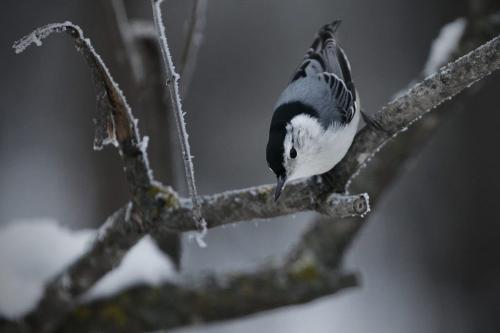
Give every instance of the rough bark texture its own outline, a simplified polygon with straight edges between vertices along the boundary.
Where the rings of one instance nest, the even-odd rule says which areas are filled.
[[[247,274],[239,274],[219,279],[209,276],[198,282],[196,287],[184,287],[173,284],[165,284],[158,288],[144,287],[134,288],[114,298],[80,307],[75,310],[61,328],[59,332],[140,332],[162,328],[171,328],[185,325],[239,317],[285,305],[304,303],[325,295],[332,294],[339,290],[357,285],[355,275],[341,275],[336,272],[318,272],[315,267],[304,264],[303,266],[293,267],[288,271],[280,267],[261,270]]]
[[[391,102],[375,114],[375,118],[392,136],[371,127],[366,127],[357,134],[354,143],[344,159],[329,173],[335,185],[335,191],[342,192],[347,189],[350,181],[357,175],[357,171],[387,142],[402,132],[427,113],[494,71],[500,66],[500,38],[496,37],[480,47],[446,66],[416,85],[403,95]]]

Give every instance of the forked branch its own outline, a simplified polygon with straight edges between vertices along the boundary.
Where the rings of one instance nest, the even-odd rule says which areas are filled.
[[[94,243],[85,254],[49,283],[37,309],[28,316],[25,321],[29,327],[36,327],[37,332],[50,332],[56,327],[65,314],[73,308],[78,297],[86,291],[99,279],[119,264],[126,252],[142,237],[148,233],[193,231],[198,229],[197,219],[188,200],[179,198],[173,190],[154,181],[148,163],[144,140],[140,139],[135,120],[123,95],[99,56],[77,26],[69,22],[58,24],[51,24],[40,28],[15,43],[14,48],[18,54],[32,44],[41,45],[42,39],[54,32],[66,32],[73,37],[76,47],[84,56],[91,70],[96,87],[97,101],[96,131],[95,148],[100,149],[103,144],[111,143],[117,146],[125,166],[126,175],[135,199],[112,215],[101,228]],[[326,193],[324,184],[319,183],[312,186],[298,188],[299,192],[275,205],[270,194],[273,190],[273,186],[262,186],[241,191],[234,191],[202,197],[200,201],[208,219],[208,228],[243,220],[267,218],[309,210],[313,210],[339,218],[349,216],[367,214],[369,207],[367,195],[347,196]],[[162,219],[172,222],[160,223]]]
[[[305,234],[293,254],[289,256],[283,265],[258,270],[254,273],[223,276],[209,276],[194,282],[195,287],[190,287],[168,283],[160,287],[137,287],[116,297],[82,306],[81,311],[91,313],[94,319],[111,304],[130,316],[129,325],[137,325],[148,329],[171,328],[202,321],[207,322],[238,317],[267,309],[304,302],[323,296],[353,285],[356,281],[352,275],[339,271],[344,250],[360,226],[356,221],[352,226],[321,228]],[[396,134],[404,130],[422,115],[475,82],[500,68],[500,38],[498,37],[443,68],[417,85],[397,100],[392,102],[378,113],[377,117],[385,121],[384,125]],[[383,144],[390,138],[385,135],[378,138],[379,133],[367,128],[360,133],[355,140],[354,150],[348,154],[359,158],[356,165],[342,163],[347,170],[352,170],[353,174],[347,173],[343,176],[338,169],[333,171],[333,175],[347,184],[360,166],[369,161],[368,157],[374,155]],[[93,327],[93,322],[80,320],[73,314],[66,323],[65,329],[73,329]],[[284,198],[288,197],[298,190],[312,187],[310,183],[297,183]],[[371,150],[367,148],[367,135],[371,135],[381,143]],[[95,325],[110,331],[118,328],[109,320]],[[148,316],[140,316],[132,310],[139,305],[148,309]],[[273,283],[277,277],[286,292],[286,298]],[[239,192],[234,198],[241,198],[246,202],[244,195],[253,192],[255,188]],[[239,300],[240,305],[243,297],[245,306],[236,307],[232,301]],[[385,116],[386,111],[393,113],[394,121]],[[168,309],[169,317],[163,316],[164,309]],[[409,151],[411,147],[407,146],[402,150]],[[210,202],[206,209],[216,204]],[[271,286],[275,291],[270,291],[266,286]],[[408,107],[396,107],[402,103]],[[152,294],[165,296],[154,298]],[[222,213],[220,217],[224,219],[226,213]],[[238,218],[226,211],[232,218]],[[425,139],[421,137],[414,143]],[[183,309],[189,309],[188,313]]]
[[[196,287],[167,283],[160,287],[136,287],[116,297],[81,306],[80,311],[90,313],[90,318],[102,318],[101,313],[111,305],[128,315],[127,325],[153,330],[161,328],[166,329],[190,324],[235,318],[272,308],[305,302],[337,291],[353,285],[356,281],[352,275],[342,273],[338,271],[345,248],[362,225],[357,221],[353,221],[343,227],[330,223],[319,223],[304,236],[284,265],[256,271],[250,274],[241,274],[218,277],[210,276],[199,280],[193,283]],[[500,67],[500,40],[498,37],[447,66],[414,87],[398,100],[392,102],[378,113],[379,119],[385,119],[390,123],[392,118],[385,118],[385,112],[395,112],[394,108],[403,103],[407,108],[400,107],[397,113],[417,114],[417,118],[398,114],[391,125],[394,133],[399,132],[418,119],[420,115],[431,110],[442,102]],[[63,328],[83,331],[93,327],[100,327],[110,331],[117,329],[116,325],[108,320],[95,324],[88,320],[79,320],[76,315],[72,315]],[[409,140],[403,140],[408,145],[399,147],[398,154],[408,157],[411,146],[407,143],[414,145],[426,140],[424,136],[416,132]],[[377,151],[370,151],[370,155],[358,155],[359,161],[355,170],[369,161],[369,157]],[[378,196],[387,184],[384,180],[377,180],[378,187],[374,191]],[[139,305],[148,309],[148,316],[142,316],[133,309]],[[392,178],[397,172],[398,167],[391,161],[389,165]],[[356,140],[371,133],[368,128]],[[353,175],[351,175],[343,179],[346,185]],[[381,144],[385,143],[388,138],[382,137]],[[163,316],[167,308],[169,316]],[[274,284],[278,276],[279,285]],[[430,133],[425,127],[423,133]],[[363,147],[359,141],[356,147]],[[366,154],[361,149],[360,154]],[[371,176],[378,175],[372,172]]]
[[[498,37],[443,68],[420,83],[377,113],[375,118],[394,134],[390,136],[370,128],[364,128],[357,136],[346,158],[330,173],[336,184],[334,189],[313,179],[292,184],[283,195],[283,199],[277,206],[271,197],[275,185],[264,185],[252,188],[202,197],[200,201],[208,227],[258,218],[266,218],[308,210],[315,210],[339,217],[364,214],[369,210],[366,196],[349,197],[331,192],[343,192],[353,177],[388,140],[394,137],[435,107],[500,67],[500,39]],[[106,91],[110,111],[123,115],[117,118],[115,114],[105,116],[99,126],[106,129],[107,135],[101,135],[101,142],[112,141],[114,134],[125,161],[127,176],[132,185],[133,193],[145,193],[142,197],[155,199],[138,202],[130,207],[133,219],[123,222],[125,208],[117,213],[115,218],[105,225],[96,244],[81,258],[58,278],[74,273],[75,279],[86,274],[92,278],[77,288],[66,288],[63,283],[50,285],[41,305],[30,317],[39,319],[37,323],[42,324],[40,331],[52,331],[74,304],[74,300],[100,277],[120,261],[121,255],[110,257],[106,254],[117,250],[124,254],[143,234],[153,232],[198,230],[196,214],[189,203],[171,191],[153,183],[135,123],[121,93],[116,94],[117,88],[98,56],[76,26],[66,23],[59,25],[50,25],[39,29],[16,44],[19,51],[32,43],[40,44],[40,39],[55,31],[68,31],[87,60],[96,80],[102,80],[101,85]],[[246,292],[245,285],[256,292],[261,290],[260,277],[266,276],[293,288],[298,293],[277,297],[276,303],[263,306],[258,302],[265,302],[267,295],[257,295],[254,306],[220,316],[204,308],[191,312],[189,318],[182,317],[182,308],[172,306],[180,303],[196,310],[195,303],[206,298],[198,289],[170,284],[161,287],[160,292],[168,293],[173,312],[161,322],[163,327],[174,327],[201,319],[207,321],[227,318],[278,306],[303,302],[352,285],[354,280],[338,271],[343,248],[338,249],[333,259],[334,265],[325,270],[325,259],[311,248],[317,243],[303,239],[304,249],[298,256],[292,256],[282,265],[260,270],[255,274],[242,274],[228,280],[224,279],[210,287],[211,279],[198,281],[210,294],[211,306],[221,309],[232,309],[230,303],[222,304],[229,297],[237,297]],[[142,295],[150,295],[148,290],[136,297],[131,293],[134,305],[147,307],[151,297],[144,299]],[[136,176],[136,172],[127,171],[127,163],[137,167],[146,182],[135,186],[141,178]],[[176,77],[172,64],[171,82],[176,87]],[[130,147],[138,149],[138,156],[128,154]],[[169,87],[177,98],[179,90]],[[113,323],[99,323],[105,328]],[[94,274],[96,267],[105,267]],[[133,128],[120,128],[124,124]],[[334,209],[324,209],[332,204]],[[234,282],[239,288],[232,288]],[[123,131],[130,135],[120,135]]]

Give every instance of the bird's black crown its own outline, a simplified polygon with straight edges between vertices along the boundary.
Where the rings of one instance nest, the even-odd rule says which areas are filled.
[[[266,158],[269,166],[278,177],[282,176],[286,176],[286,171],[284,165],[284,145],[283,145],[286,134],[286,126],[296,116],[302,114],[317,118],[317,114],[313,108],[299,101],[296,101],[283,104],[277,107],[272,118],[269,134],[269,138],[266,151]]]

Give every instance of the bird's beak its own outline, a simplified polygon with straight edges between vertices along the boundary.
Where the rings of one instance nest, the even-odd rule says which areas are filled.
[[[278,176],[277,179],[277,183],[275,193],[275,202],[278,200],[285,186],[286,180],[286,176]]]

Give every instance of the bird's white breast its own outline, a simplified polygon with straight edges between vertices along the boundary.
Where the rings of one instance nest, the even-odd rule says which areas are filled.
[[[288,178],[290,180],[321,174],[327,172],[332,168],[344,157],[351,145],[357,130],[360,114],[359,110],[357,110],[351,122],[345,126],[333,125],[325,130],[317,120],[306,115],[299,115],[292,119],[291,124],[294,131],[294,140],[299,141],[292,145],[298,148],[298,156],[292,171]],[[291,136],[285,139],[285,155],[292,146]]]

